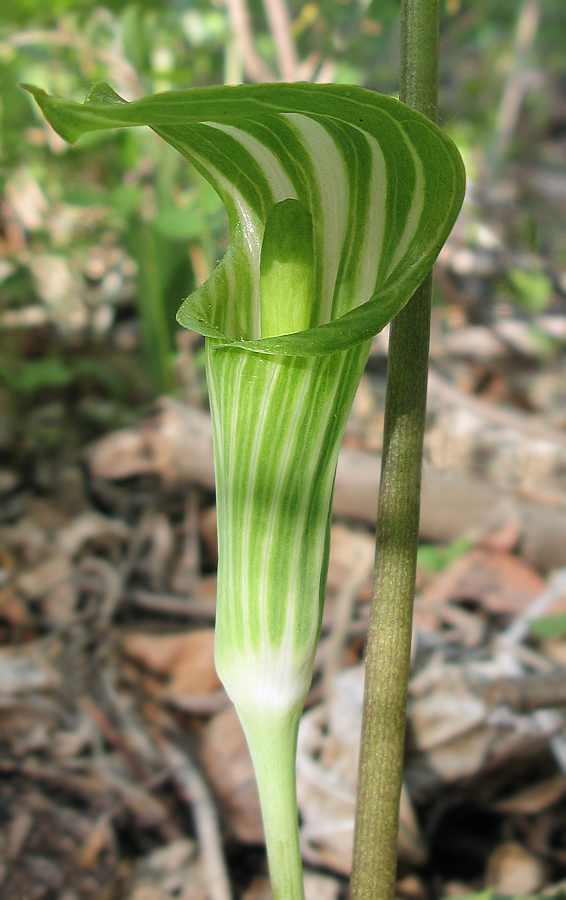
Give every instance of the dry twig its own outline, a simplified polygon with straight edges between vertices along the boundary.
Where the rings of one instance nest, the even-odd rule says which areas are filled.
[[[276,78],[258,54],[254,44],[249,11],[245,0],[227,0],[227,9],[231,27],[241,55],[246,76],[251,82],[274,82]]]
[[[283,80],[291,82],[297,78],[298,61],[296,49],[292,34],[290,18],[285,0],[264,0],[264,5],[271,33],[277,53],[279,71]]]
[[[169,767],[179,791],[184,800],[190,804],[194,816],[203,865],[203,870],[209,900],[231,900],[231,888],[222,849],[222,842],[216,812],[210,792],[203,777],[187,755],[163,737],[159,737],[157,741],[164,760]]]

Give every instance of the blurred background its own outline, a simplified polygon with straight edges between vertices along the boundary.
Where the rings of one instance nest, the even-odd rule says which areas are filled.
[[[180,301],[207,278],[228,246],[227,218],[215,191],[173,150],[146,128],[94,134],[70,148],[50,129],[20,82],[81,102],[94,81],[105,80],[128,101],[162,90],[249,81],[302,80],[355,84],[396,96],[399,64],[399,0],[148,0],[136,3],[11,0],[0,5],[0,652],[3,759],[0,770],[0,892],[4,897],[159,900],[164,897],[229,899],[218,883],[218,860],[224,856],[235,897],[267,897],[259,815],[241,737],[214,675],[211,646],[216,562],[214,495],[202,339],[175,325]],[[467,167],[468,189],[462,214],[436,265],[423,512],[416,612],[415,655],[399,897],[426,900],[492,887],[502,893],[530,893],[566,878],[566,749],[557,739],[564,727],[566,636],[566,18],[563,0],[441,0],[440,125],[458,145]],[[365,645],[388,336],[378,335],[348,424],[331,554],[328,611],[310,708],[342,711],[342,738],[360,727],[347,715]],[[305,857],[311,866],[310,898],[345,898],[352,830],[339,831],[353,811],[352,739],[320,754],[329,734],[315,714],[304,754],[313,761],[340,759],[346,808],[331,809],[322,783],[300,782]],[[191,796],[220,813],[221,831],[211,835],[191,806]],[[520,716],[501,684],[512,675],[527,692]],[[363,470],[372,486],[355,495],[350,477]],[[490,718],[502,697],[514,712]],[[205,770],[212,796],[194,763]],[[507,651],[493,649],[503,634]]]

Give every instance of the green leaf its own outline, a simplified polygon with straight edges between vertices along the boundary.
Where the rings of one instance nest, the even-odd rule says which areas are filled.
[[[415,111],[393,99],[354,86],[278,84],[215,87],[163,93],[127,104],[106,84],[96,84],[83,104],[49,96],[39,88],[27,86],[55,129],[72,144],[88,131],[147,124],[180,152],[213,184],[227,207],[232,237],[226,254],[208,281],[182,304],[178,317],[181,324],[210,337],[266,354],[319,355],[347,348],[376,334],[403,307],[430,268],[456,220],[464,195],[464,169],[457,149],[438,127]],[[261,338],[259,266],[265,226],[273,206],[286,199],[298,199],[312,216],[314,247],[313,287],[309,328],[298,333]]]
[[[533,313],[542,312],[547,309],[551,300],[553,287],[552,282],[546,274],[539,270],[529,270],[518,268],[513,268],[508,271],[508,277],[514,292],[517,303],[526,310]]]
[[[566,613],[558,613],[531,622],[530,627],[531,634],[535,637],[541,639],[550,639],[564,636],[566,633]]]
[[[433,572],[440,572],[444,570],[468,551],[473,545],[473,541],[467,537],[463,537],[447,545],[427,544],[422,544],[418,550],[418,566],[423,569]]]
[[[50,357],[34,361],[28,361],[22,368],[0,362],[0,382],[4,382],[10,389],[18,393],[31,395],[45,389],[59,389],[67,387],[73,380],[74,376],[71,368],[58,357]]]

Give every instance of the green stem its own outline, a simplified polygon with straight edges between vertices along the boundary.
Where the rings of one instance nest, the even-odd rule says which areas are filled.
[[[245,717],[241,717],[254,767],[260,800],[266,844],[268,848],[269,870],[273,900],[303,900],[304,896],[302,863],[299,841],[295,769],[296,747],[298,726],[301,709],[290,722],[287,717],[277,722],[246,721]],[[267,747],[271,747],[271,752],[266,752]]]
[[[425,422],[432,279],[430,274],[391,325],[383,453],[377,529],[377,547],[366,661],[366,676],[351,892],[351,900],[392,900],[395,889],[399,803],[402,780],[406,704],[418,538],[422,452]],[[401,21],[401,100],[436,120],[437,109],[439,0],[402,0]]]

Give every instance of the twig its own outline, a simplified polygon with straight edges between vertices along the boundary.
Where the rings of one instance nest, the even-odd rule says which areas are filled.
[[[14,48],[43,43],[51,46],[56,45],[68,47],[77,51],[84,58],[97,59],[110,68],[116,78],[121,81],[122,87],[131,91],[131,99],[137,99],[144,95],[135,70],[126,60],[121,59],[102,49],[93,47],[79,36],[70,34],[57,30],[30,29],[26,31],[20,31],[0,42],[0,54]]]
[[[82,559],[78,566],[81,587],[100,594],[100,598],[96,620],[98,627],[109,627],[122,597],[123,581],[121,574],[110,562],[101,558],[90,556]]]
[[[199,510],[195,491],[188,491],[185,500],[185,508],[182,529],[182,544],[181,557],[177,566],[173,582],[175,590],[183,594],[193,592],[198,584],[201,569],[199,519]]]
[[[290,82],[295,80],[297,76],[298,60],[294,41],[292,35],[290,17],[284,0],[264,0],[264,5],[271,33],[277,53],[279,71],[283,80]]]
[[[540,19],[540,0],[524,0],[518,16],[513,52],[513,64],[506,78],[496,123],[494,141],[491,157],[492,168],[496,171],[506,155],[518,122],[520,112],[527,86],[527,73],[528,55],[535,40]]]
[[[201,852],[204,875],[207,887],[208,900],[231,900],[231,889],[222,849],[222,842],[216,813],[210,792],[203,777],[187,755],[160,735],[156,740],[166,763],[169,767],[181,795],[186,802],[190,803],[193,814]]]
[[[249,11],[246,4],[246,0],[226,0],[228,15],[231,27],[240,51],[246,77],[253,82],[275,82],[276,78],[258,54],[255,48],[251,27]]]
[[[171,615],[184,618],[199,618],[213,620],[215,615],[214,605],[205,601],[193,599],[179,595],[155,593],[142,590],[132,590],[126,592],[125,597],[128,601],[141,608],[157,612],[161,614]]]
[[[200,717],[211,716],[221,711],[230,705],[230,701],[227,695],[223,689],[219,689],[206,694],[202,694],[179,696],[165,693],[159,699],[169,707],[192,716]]]
[[[542,674],[537,673],[515,678],[501,678],[488,683],[481,691],[481,696],[490,707],[494,707],[504,703],[516,711],[522,713],[530,713],[537,710],[555,707],[564,707],[566,703],[566,684],[563,668]]]
[[[500,635],[499,643],[505,646],[513,646],[522,643],[529,635],[531,623],[545,614],[550,605],[560,596],[566,593],[566,569],[562,569],[556,576],[546,590],[542,592],[530,606],[519,614],[508,628]]]
[[[335,681],[339,668],[342,651],[349,632],[349,627],[357,595],[362,586],[368,581],[371,576],[373,561],[373,552],[369,552],[365,543],[359,550],[359,557],[354,562],[348,575],[335,599],[333,610],[332,625],[330,634],[325,643],[325,649],[323,671],[323,692],[325,700],[330,704],[333,698],[335,689]]]
[[[433,370],[429,370],[428,382],[429,386],[429,394],[441,397],[459,408],[465,408],[493,424],[513,429],[542,441],[547,441],[561,447],[566,448],[566,434],[558,429],[554,429],[544,423],[515,411],[491,405],[480,399],[464,392],[448,382]]]
[[[148,777],[144,767],[132,752],[130,747],[105,714],[95,703],[90,697],[83,697],[80,701],[79,705],[82,712],[90,718],[100,730],[108,744],[121,755],[130,771],[135,781],[142,782]]]
[[[556,576],[552,583],[535,601],[528,609],[524,610],[504,632],[499,639],[499,652],[503,654],[508,653],[522,644],[529,634],[531,622],[542,616],[554,600],[566,592],[566,569],[562,569]],[[549,709],[536,709],[532,716],[543,733],[556,731],[550,738],[549,746],[562,772],[566,774],[566,740],[564,736],[564,716]]]

